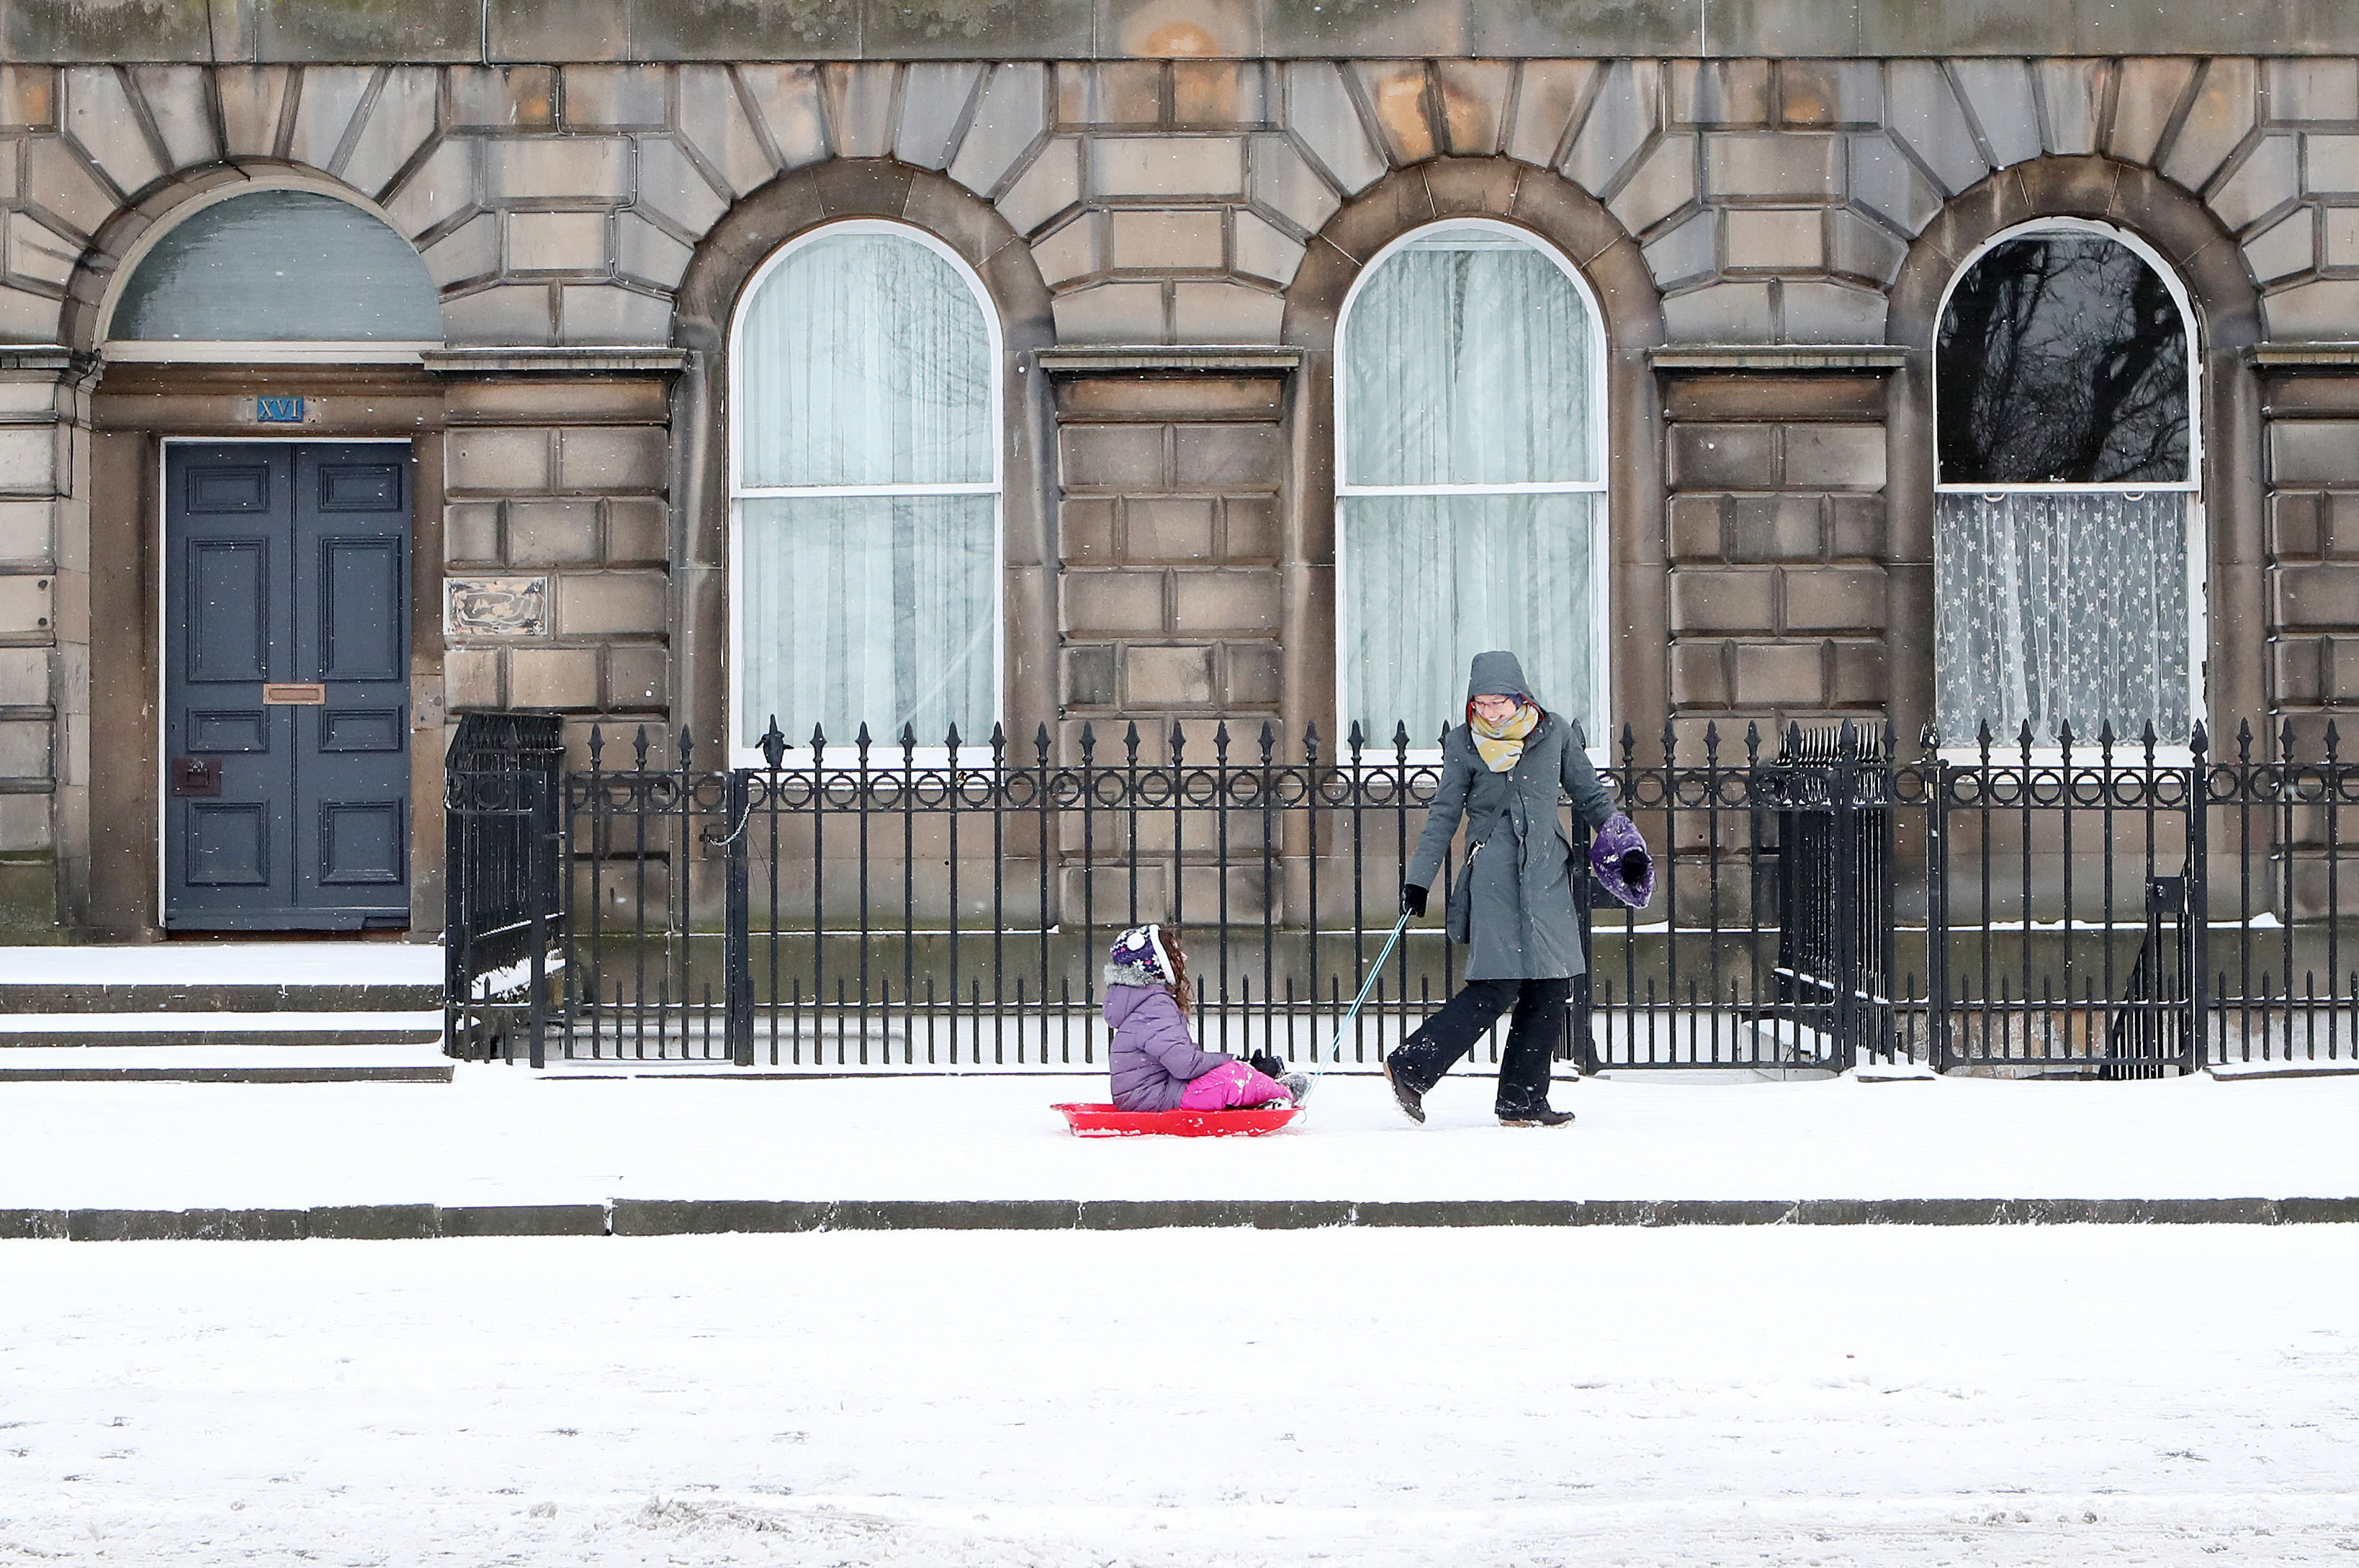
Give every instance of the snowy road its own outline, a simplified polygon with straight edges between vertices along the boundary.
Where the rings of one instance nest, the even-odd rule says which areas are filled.
[[[2092,1228],[862,1235],[406,1242],[0,1246],[0,1563],[186,1564],[770,1564],[966,1568],[1332,1563],[1382,1565],[1822,1564],[2351,1563],[2359,1543],[2359,1242],[2345,1227]]]

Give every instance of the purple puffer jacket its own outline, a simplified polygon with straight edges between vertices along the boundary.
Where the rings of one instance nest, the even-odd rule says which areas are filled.
[[[1103,1013],[1114,1035],[1110,1056],[1113,1101],[1123,1111],[1160,1111],[1177,1108],[1189,1082],[1236,1058],[1198,1047],[1172,994],[1162,985],[1107,985]]]

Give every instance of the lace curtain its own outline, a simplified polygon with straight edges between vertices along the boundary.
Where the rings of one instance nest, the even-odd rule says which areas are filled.
[[[861,232],[825,236],[800,248],[770,273],[746,308],[737,346],[737,488],[973,484],[976,492],[947,495],[743,496],[737,501],[739,744],[754,746],[774,716],[796,745],[819,723],[833,741],[848,742],[864,720],[881,741],[910,724],[923,745],[939,746],[953,721],[965,736],[986,737],[995,713],[996,535],[989,334],[973,291],[948,260],[910,238]]]
[[[1345,714],[1381,744],[1405,721],[1421,747],[1462,712],[1468,658],[1487,648],[1516,650],[1544,701],[1601,732],[1591,706],[1594,635],[1591,607],[1593,531],[1603,522],[1603,494],[1592,490],[1513,494],[1353,495],[1351,487],[1591,483],[1598,478],[1591,403],[1594,322],[1580,290],[1550,258],[1512,235],[1474,227],[1437,230],[1390,255],[1353,301],[1343,351],[1345,492],[1340,514]]]
[[[2185,491],[2144,493],[2017,492],[1991,494],[1944,492],[1937,496],[1936,559],[1939,729],[1946,743],[1969,744],[1982,722],[2002,741],[2012,742],[2027,719],[2039,743],[2052,743],[2068,720],[2078,741],[2093,741],[2105,722],[2124,740],[2140,735],[2149,720],[2165,743],[2182,744],[2190,733],[2188,524],[2193,500]]]

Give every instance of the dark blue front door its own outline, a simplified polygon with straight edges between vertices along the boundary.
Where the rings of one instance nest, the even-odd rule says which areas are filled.
[[[165,466],[165,925],[181,929],[353,929],[407,925],[409,912],[408,698],[411,450],[406,444],[236,443],[170,445]]]

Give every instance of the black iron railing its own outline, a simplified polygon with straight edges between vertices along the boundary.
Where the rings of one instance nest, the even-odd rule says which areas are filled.
[[[545,1035],[548,1054],[859,1072],[1087,1067],[1103,1063],[1097,971],[1114,931],[1153,918],[1184,928],[1207,1043],[1301,1061],[1325,1050],[1395,916],[1397,883],[1438,778],[1438,750],[1352,734],[1332,753],[1314,729],[1283,749],[1276,731],[1147,734],[1129,724],[1111,744],[1084,725],[1069,757],[1042,731],[919,752],[915,735],[792,748],[774,730],[758,768],[706,767],[690,739],[636,734],[624,753],[593,733],[588,767],[516,787],[547,790],[548,814],[453,779],[453,889],[486,880],[459,864],[462,812],[533,823],[546,862],[476,828],[509,867],[562,866],[554,911],[499,930],[544,933],[545,982],[519,957],[487,965],[479,914],[468,964],[453,963],[453,1050],[516,1057]],[[1583,1069],[1842,1070],[1867,1058],[1921,1061],[1943,1070],[2138,1076],[2224,1062],[2348,1058],[2359,995],[2342,937],[2343,807],[2359,806],[2359,777],[2330,726],[2308,759],[2288,725],[2265,744],[2243,726],[2229,757],[2141,739],[1921,748],[1906,762],[1888,730],[1703,736],[1687,752],[1668,729],[1645,759],[1625,728],[1602,770],[1663,863],[1651,907],[1584,910],[1591,977],[1574,990],[1568,1049]],[[1434,922],[1414,925],[1334,1054],[1343,1067],[1369,1067],[1456,987],[1460,959]]]
[[[445,1035],[453,1052],[467,1055],[515,1055],[520,1024],[524,1052],[535,1066],[543,1064],[547,1034],[548,958],[563,914],[562,721],[557,715],[508,712],[463,714],[446,756]]]

